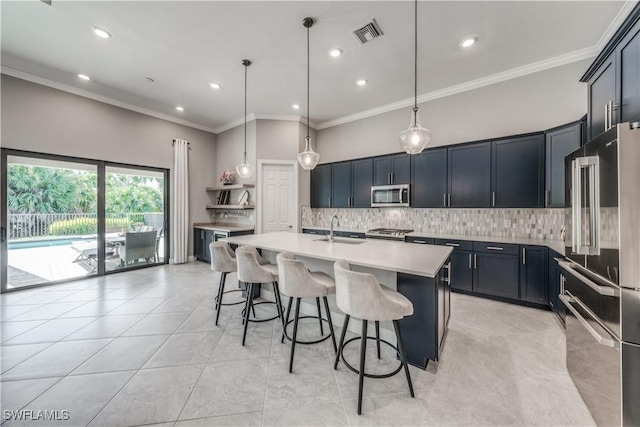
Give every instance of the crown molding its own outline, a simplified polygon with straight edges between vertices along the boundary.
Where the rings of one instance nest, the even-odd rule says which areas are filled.
[[[297,115],[279,115],[259,114],[251,113],[247,115],[247,122],[255,120],[263,120],[286,121],[290,121],[299,122],[305,125],[308,123],[305,117]],[[217,134],[218,134],[244,124],[244,117],[241,117],[230,122],[212,131]],[[317,125],[311,121],[308,125],[312,128],[317,129]]]
[[[536,62],[478,79],[419,95],[417,100],[419,104],[465,92],[517,78],[587,59],[595,57],[598,53],[598,48],[594,46],[559,56]],[[317,129],[319,130],[351,122],[373,116],[412,106],[414,105],[414,97],[399,101],[350,115],[320,123],[318,124]]]
[[[128,110],[178,124],[208,132],[215,133],[214,129],[168,115],[120,101],[77,88],[73,86],[56,82],[28,73],[5,66],[0,66],[0,73],[66,92]]]
[[[637,0],[626,0],[618,13],[605,31],[600,39],[596,45],[599,51],[605,48],[608,42],[622,25],[629,15],[630,15],[637,3]]]

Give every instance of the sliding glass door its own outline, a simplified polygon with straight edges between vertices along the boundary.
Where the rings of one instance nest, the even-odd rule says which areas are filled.
[[[168,233],[166,228],[168,197],[168,170],[110,163],[96,160],[80,159],[3,149],[1,159],[1,194],[0,223],[2,227],[0,276],[2,292],[55,283],[128,269],[167,263]]]

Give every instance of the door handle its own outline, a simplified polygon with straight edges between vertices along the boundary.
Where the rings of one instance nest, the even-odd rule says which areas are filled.
[[[495,207],[496,203],[496,193],[494,192],[492,192],[492,207]]]
[[[545,207],[548,207],[549,203],[549,199],[550,191],[548,190],[546,191],[545,192]]]
[[[7,238],[6,235],[7,235],[5,227],[0,227],[0,242],[5,242]]]
[[[446,207],[447,205],[447,195],[445,192],[443,195],[443,206]]]
[[[424,240],[413,240],[413,243],[424,244],[428,243]]]
[[[447,246],[455,247],[459,247],[461,245],[456,243],[450,243],[448,242],[444,244]]]
[[[609,347],[615,348],[619,347],[619,343],[615,340],[601,336],[573,306],[571,302],[575,302],[582,307],[581,303],[572,298],[571,299],[564,295],[559,295],[559,298],[571,312],[575,317],[581,324],[599,344]]]
[[[448,193],[448,207],[451,207],[451,193]]]
[[[526,265],[526,248],[523,247],[522,250],[522,264],[525,265]]]
[[[477,269],[477,254],[474,254],[474,269]]]
[[[581,282],[589,287],[599,294],[604,296],[619,297],[620,295],[620,290],[611,286],[602,286],[596,283],[585,276],[576,271],[570,263],[565,261],[559,261],[558,264],[563,270],[580,280]]]
[[[472,269],[472,254],[469,254],[469,269]]]
[[[609,103],[605,103],[604,108],[604,118],[605,122],[604,129],[605,131],[609,129],[609,125],[608,120],[609,116],[608,111]]]
[[[505,248],[492,246],[487,246],[486,249],[488,250],[503,251],[504,249]]]

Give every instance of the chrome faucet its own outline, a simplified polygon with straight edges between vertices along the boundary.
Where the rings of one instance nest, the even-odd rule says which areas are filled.
[[[330,230],[328,238],[329,243],[333,243],[334,239],[334,233],[333,228],[334,220],[338,221],[337,222],[337,223],[338,228],[340,225],[339,218],[336,216],[338,215],[334,215],[331,220],[330,225]]]

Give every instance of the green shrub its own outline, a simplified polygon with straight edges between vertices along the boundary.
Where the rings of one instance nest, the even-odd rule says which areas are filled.
[[[49,225],[49,235],[72,235],[97,234],[97,218],[79,218],[76,219],[56,221]],[[125,231],[130,228],[129,218],[106,218],[105,223],[106,227],[122,226]]]

